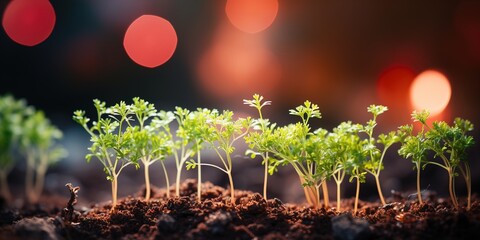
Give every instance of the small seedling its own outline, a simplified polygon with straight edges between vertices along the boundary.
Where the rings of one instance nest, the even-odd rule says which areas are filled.
[[[250,119],[239,118],[238,120],[233,120],[233,111],[225,111],[220,114],[216,111],[202,110],[202,115],[206,117],[207,129],[203,129],[203,137],[209,145],[217,154],[222,164],[221,166],[215,164],[203,163],[192,161],[187,162],[187,169],[195,168],[197,166],[209,166],[220,170],[228,175],[230,185],[231,203],[235,205],[235,191],[232,173],[233,168],[232,157],[231,156],[235,149],[234,145],[236,141],[243,138],[247,133],[251,123]]]
[[[447,171],[449,178],[449,191],[452,202],[457,210],[459,206],[455,191],[455,176],[458,175],[457,169],[459,169],[466,183],[468,196],[467,211],[471,206],[471,177],[470,168],[466,154],[466,150],[471,147],[474,143],[473,137],[467,135],[468,132],[473,131],[473,125],[470,121],[459,118],[456,118],[453,126],[449,126],[445,121],[433,122],[431,128],[427,123],[427,119],[429,115],[428,111],[414,112],[412,114],[412,118],[416,121],[420,122],[426,131],[417,142],[422,143],[419,149],[413,149],[411,153],[417,153],[426,150],[432,151],[435,154],[434,158],[440,158],[441,162],[431,161],[426,161],[425,165],[431,164],[442,168]]]
[[[22,134],[22,130],[25,119],[29,117],[33,114],[34,110],[32,107],[27,106],[26,101],[22,100],[18,100],[9,95],[0,96],[0,185],[1,189],[0,194],[7,202],[11,200],[12,196],[8,185],[7,178],[15,163],[16,158],[14,156],[15,151],[17,148]]]
[[[151,192],[149,172],[149,166],[157,161],[160,161],[165,176],[167,192],[167,197],[170,198],[169,183],[169,177],[164,162],[166,156],[170,155],[171,151],[171,136],[164,131],[164,125],[167,125],[171,122],[164,120],[159,120],[159,119],[152,121],[152,119],[158,115],[154,105],[137,97],[133,99],[133,104],[130,106],[135,117],[133,120],[137,122],[136,126],[130,125],[126,127],[124,137],[127,138],[131,138],[130,144],[130,148],[132,152],[130,161],[135,162],[140,160],[144,168],[146,191],[145,199],[148,201],[150,198]],[[118,113],[122,111],[113,111]]]
[[[290,164],[298,175],[304,190],[307,202],[316,208],[320,208],[319,189],[325,181],[326,177],[324,173],[322,173],[320,168],[321,164],[318,163],[318,158],[312,158],[312,154],[308,152],[309,148],[309,144],[312,144],[311,139],[312,134],[309,122],[311,118],[321,118],[321,114],[316,104],[313,104],[309,101],[305,101],[304,104],[290,110],[290,114],[301,118],[301,122],[299,122],[282,127],[276,128],[272,136],[271,146],[268,147],[268,151],[274,156],[269,171],[271,175],[278,167]],[[325,205],[328,205],[328,193],[324,195]],[[326,188],[326,184],[323,184]]]
[[[264,167],[264,175],[263,198],[267,201],[267,191],[268,173],[269,163],[270,159],[268,149],[274,139],[272,135],[275,128],[277,124],[271,124],[269,120],[263,118],[262,108],[266,106],[271,105],[271,101],[263,101],[263,97],[255,93],[252,100],[243,100],[244,104],[257,109],[259,116],[259,118],[252,120],[252,127],[254,131],[249,132],[245,137],[245,141],[250,148],[246,151],[246,155],[250,155],[252,159],[257,156],[261,156]]]
[[[348,162],[361,162],[364,157],[362,146],[362,141],[358,135],[358,133],[362,127],[360,124],[352,124],[352,122],[342,122],[339,126],[333,129],[333,132],[328,134],[326,138],[324,148],[323,146],[324,155],[323,168],[335,181],[337,188],[337,211],[341,211],[341,185],[344,180],[346,175],[349,170],[346,166],[353,166]]]
[[[56,143],[62,136],[62,132],[49,121],[41,111],[36,111],[34,114],[24,120],[22,127],[22,133],[20,139],[20,149],[27,161],[26,176],[26,195],[29,202],[33,203],[37,202],[43,190],[45,174],[49,166],[55,163],[66,156],[67,154],[66,150],[62,147],[57,145]]]
[[[90,153],[86,157],[88,163],[93,157],[97,158],[102,164],[108,180],[111,181],[112,195],[112,211],[117,203],[118,178],[123,169],[129,165],[134,164],[138,167],[138,162],[131,161],[133,152],[130,147],[132,138],[124,135],[123,129],[125,128],[125,125],[130,125],[132,111],[131,107],[123,101],[110,108],[106,108],[106,103],[96,99],[93,101],[97,112],[97,121],[95,121],[89,126],[90,119],[85,116],[85,112],[80,110],[75,111],[73,118],[78,123],[90,134],[92,144],[89,149]]]
[[[376,120],[379,115],[387,111],[388,109],[387,107],[380,105],[372,105],[368,107],[368,112],[373,113],[373,118],[367,122],[367,124],[363,127],[362,131],[368,135],[368,141],[367,150],[369,153],[369,159],[365,163],[365,170],[375,178],[377,189],[382,205],[387,204],[383,195],[380,183],[380,171],[384,169],[383,162],[384,158],[387,151],[393,144],[398,142],[401,140],[396,131],[393,131],[387,134],[379,134],[377,142],[375,139],[373,134],[374,128],[378,125]],[[379,143],[383,145],[383,150],[380,150],[375,143]]]
[[[416,175],[417,195],[418,200],[420,204],[423,203],[420,180],[421,170],[426,166],[427,160],[427,150],[424,145],[425,143],[424,129],[422,126],[422,131],[418,132],[416,136],[412,135],[413,129],[413,125],[405,125],[400,127],[399,126],[399,131],[403,133],[406,137],[401,141],[402,145],[398,151],[399,155],[407,159],[410,158],[412,162],[417,173]]]

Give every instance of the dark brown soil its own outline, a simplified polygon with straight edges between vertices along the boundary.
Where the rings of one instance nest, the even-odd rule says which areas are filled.
[[[231,205],[229,197],[229,191],[205,182],[201,202],[196,202],[196,181],[188,180],[182,184],[181,197],[167,199],[165,190],[153,189],[154,199],[146,203],[141,197],[128,197],[121,200],[115,210],[111,211],[111,205],[107,204],[78,209],[70,221],[62,216],[60,208],[41,209],[41,207],[17,210],[5,209],[0,212],[0,239],[334,239],[480,239],[480,201],[474,201],[470,211],[453,209],[447,201],[431,196],[427,202],[422,204],[408,200],[397,194],[395,199],[391,199],[389,204],[381,206],[377,203],[360,202],[358,215],[352,216],[350,212],[354,202],[351,198],[342,202],[342,207],[345,211],[338,213],[334,208],[324,209],[314,209],[298,205],[286,204],[277,199],[264,200],[260,194],[247,191],[236,191],[236,205]]]

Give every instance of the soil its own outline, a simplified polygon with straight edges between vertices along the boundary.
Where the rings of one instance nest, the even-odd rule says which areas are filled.
[[[448,201],[431,194],[422,205],[397,193],[385,206],[375,203],[359,201],[359,213],[352,217],[353,199],[342,200],[342,212],[338,212],[333,208],[315,209],[301,205],[287,204],[278,199],[264,200],[260,194],[247,191],[236,191],[236,205],[230,204],[230,191],[207,182],[203,185],[202,202],[196,202],[196,180],[187,180],[182,184],[181,197],[166,199],[166,190],[153,188],[152,193],[154,198],[147,202],[142,199],[143,192],[139,192],[136,197],[128,197],[120,200],[115,210],[111,211],[111,205],[107,203],[75,209],[74,213],[65,214],[68,210],[66,199],[62,207],[48,207],[37,205],[19,209],[3,208],[0,213],[0,239],[480,239],[480,202],[475,199],[470,210],[454,210]]]

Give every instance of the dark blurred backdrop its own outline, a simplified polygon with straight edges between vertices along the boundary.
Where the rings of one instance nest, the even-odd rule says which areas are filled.
[[[258,92],[274,102],[265,112],[271,120],[284,124],[297,120],[287,115],[289,110],[307,99],[319,104],[324,119],[313,122],[314,126],[330,129],[345,120],[363,123],[370,117],[365,108],[371,104],[385,104],[391,109],[379,118],[379,133],[391,130],[402,124],[410,123],[410,114],[413,109],[409,97],[409,85],[417,75],[426,70],[433,69],[443,73],[450,81],[452,94],[449,104],[436,118],[450,122],[457,116],[469,119],[479,128],[480,118],[478,111],[480,78],[480,1],[352,1],[292,1],[280,0],[278,13],[272,25],[262,32],[251,34],[236,29],[229,21],[225,13],[225,1],[121,0],[100,0],[67,1],[51,0],[56,14],[56,24],[50,37],[41,44],[31,47],[22,46],[11,40],[2,29],[0,33],[0,94],[10,93],[45,111],[48,117],[65,132],[63,143],[70,152],[69,157],[52,168],[47,178],[46,192],[63,194],[66,181],[82,186],[80,196],[85,202],[109,199],[110,187],[98,162],[94,160],[88,165],[84,159],[89,142],[87,134],[71,120],[72,112],[77,109],[93,112],[92,98],[98,98],[112,104],[138,96],[156,104],[159,109],[171,110],[176,106],[227,109],[254,115],[254,111],[242,105],[242,100]],[[154,14],[167,19],[175,28],[178,38],[178,44],[172,59],[157,68],[146,68],[138,65],[129,58],[123,47],[123,37],[130,23],[143,14]],[[384,194],[388,196],[391,189],[409,193],[414,191],[415,178],[410,161],[402,159],[392,149],[382,176]],[[234,162],[236,187],[260,192],[262,183],[260,161],[246,159],[240,149]],[[298,179],[289,167],[284,167],[270,182],[271,195],[290,201],[302,201],[302,192]],[[428,167],[421,184],[448,197],[446,184],[447,174],[441,168]],[[143,175],[132,168],[120,177],[120,195],[133,194],[143,182]],[[477,193],[480,177],[479,148],[477,143],[471,153],[473,177],[473,191]],[[21,195],[23,166],[21,161],[9,178],[17,196]],[[226,176],[214,170],[207,170],[206,179],[227,187]],[[378,199],[372,179],[368,179],[367,187],[362,187],[362,199]],[[152,171],[154,185],[164,186],[161,170],[157,165]],[[463,181],[458,181],[458,194],[464,196]],[[353,190],[346,186],[344,196],[353,196]],[[10,1],[2,0],[0,6],[2,13]],[[479,141],[479,131],[475,129],[474,136]]]

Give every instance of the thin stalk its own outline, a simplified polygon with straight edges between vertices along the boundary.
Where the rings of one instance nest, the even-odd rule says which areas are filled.
[[[380,183],[379,178],[380,173],[383,160],[387,150],[390,146],[390,145],[386,146],[385,146],[381,156],[380,159],[377,170],[374,175],[376,182],[377,188],[382,205],[386,205],[386,202],[384,197],[382,191]]]
[[[420,165],[419,163],[415,164],[417,165],[417,193],[419,203],[422,204],[423,202],[421,193],[420,178]]]
[[[7,172],[2,170],[0,170],[0,178],[1,194],[8,203],[12,198],[12,196],[9,188],[7,179],[8,175]]]
[[[31,154],[28,154],[27,152],[27,159],[26,178],[25,183],[26,191],[26,195],[29,202],[32,203],[34,202],[34,198],[33,194],[34,188],[33,190],[34,176],[33,170],[34,166],[34,159]]]
[[[34,202],[37,202],[43,190],[44,184],[45,175],[47,168],[46,164],[42,164],[36,168],[36,180],[34,184]]]
[[[176,183],[175,190],[176,196],[180,197],[180,186],[181,174],[182,170],[181,166],[177,166]]]
[[[144,167],[145,184],[146,188],[145,201],[149,201],[151,194],[150,182],[149,175],[149,166],[148,162],[144,162],[143,161]]]
[[[359,198],[360,186],[360,181],[358,177],[355,178],[357,178],[356,189],[356,194],[354,206],[354,210],[353,214],[355,215],[357,213],[358,203]]]
[[[227,174],[229,178],[230,185],[231,197],[231,202],[234,206],[235,204],[235,193],[233,179],[231,171],[228,171]]]
[[[467,188],[467,210],[470,210],[471,206],[471,174],[469,164],[466,162],[464,162],[465,169],[464,169],[461,167],[459,167],[462,174],[464,178]]]
[[[453,190],[453,184],[454,184],[453,180],[453,176],[450,169],[449,169],[448,173],[449,177],[449,191],[452,202],[456,210],[457,208],[458,210],[458,202],[457,204],[456,200]]]
[[[264,172],[264,180],[263,193],[263,197],[266,201],[267,199],[267,189],[268,173],[268,154],[267,152],[264,158],[264,167],[265,165]]]
[[[202,189],[201,182],[201,155],[200,150],[197,150],[197,156],[198,170],[198,174],[197,191],[197,198],[198,202],[201,202],[201,187]],[[197,143],[198,145],[198,142]]]
[[[379,195],[382,205],[386,205],[386,201],[385,200],[380,186],[379,175],[374,175],[375,180],[376,182],[377,188]]]
[[[167,198],[170,198],[170,186],[168,173],[165,166],[164,162],[161,159],[160,163],[161,163],[163,169],[166,182],[166,188],[167,192],[166,194]]]
[[[113,211],[115,207],[117,204],[117,186],[118,176],[114,175],[113,174],[112,185],[112,206],[111,210]]]
[[[321,182],[324,198],[324,203],[326,208],[330,207],[329,206],[329,194],[328,187],[325,179],[324,181],[323,179],[322,184]]]
[[[337,189],[337,212],[340,212],[341,210],[340,200],[341,198],[341,182],[336,181]]]

